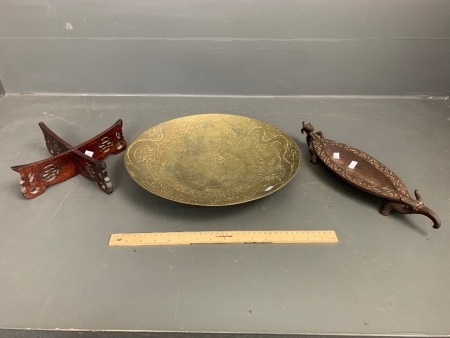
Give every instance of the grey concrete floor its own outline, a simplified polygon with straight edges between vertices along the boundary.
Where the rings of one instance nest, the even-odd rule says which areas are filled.
[[[196,97],[12,96],[0,98],[0,111],[3,171],[0,177],[0,197],[2,238],[0,248],[0,328],[172,331],[190,332],[354,334],[387,334],[450,335],[450,174],[450,105],[448,100],[419,98],[307,97],[282,98]],[[109,156],[106,161],[115,192],[107,196],[93,183],[80,176],[54,186],[34,200],[25,200],[20,193],[19,176],[9,166],[33,162],[49,156],[38,124],[41,120],[68,142],[76,145],[110,126],[119,118],[123,118],[125,139],[130,142],[145,129],[169,119],[204,112],[222,112],[243,115],[263,120],[279,127],[297,142],[301,155],[301,167],[295,178],[283,189],[261,200],[229,207],[198,207],[179,204],[154,196],[137,185],[126,173],[122,154]],[[440,230],[432,229],[430,220],[420,215],[392,215],[386,218],[377,212],[381,199],[362,192],[342,182],[322,165],[313,166],[309,163],[305,137],[300,132],[302,120],[311,122],[329,138],[343,142],[369,153],[397,173],[411,191],[418,188],[426,204],[438,214],[443,222]],[[214,245],[124,248],[108,247],[109,235],[120,232],[191,231],[210,230],[336,230],[339,244],[241,245]]]

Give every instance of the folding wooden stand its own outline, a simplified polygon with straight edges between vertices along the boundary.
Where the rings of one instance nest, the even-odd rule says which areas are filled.
[[[102,160],[110,154],[117,154],[125,150],[126,146],[122,131],[123,122],[120,118],[113,126],[96,136],[76,147],[72,146],[59,137],[54,133],[41,121],[39,125],[44,135],[47,147],[50,153],[54,156],[41,161],[23,165],[14,166],[10,168],[19,173],[21,177],[22,192],[23,196],[29,199],[34,198],[44,193],[47,187],[61,182],[80,174],[93,181],[107,194],[112,193],[113,189],[110,179],[107,175],[106,167],[106,163]]]

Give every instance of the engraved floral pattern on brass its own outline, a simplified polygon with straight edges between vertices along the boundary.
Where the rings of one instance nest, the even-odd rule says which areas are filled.
[[[166,199],[188,204],[210,206],[217,206],[237,204],[261,198],[278,190],[289,182],[298,170],[299,164],[299,151],[293,140],[277,128],[262,121],[237,115],[219,114],[202,114],[179,118],[162,123],[145,131],[136,138],[129,147],[125,156],[125,166],[131,177],[141,186],[151,192]]]

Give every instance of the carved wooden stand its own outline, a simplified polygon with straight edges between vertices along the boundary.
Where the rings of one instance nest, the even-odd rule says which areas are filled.
[[[80,174],[93,181],[107,194],[112,193],[113,189],[110,179],[107,175],[106,167],[106,163],[102,160],[110,154],[117,154],[125,150],[126,146],[122,131],[123,122],[120,118],[113,126],[96,136],[76,147],[72,146],[59,137],[54,133],[41,121],[39,125],[44,135],[47,147],[50,153],[54,156],[44,160],[28,164],[14,166],[10,168],[19,173],[21,177],[22,192],[23,196],[29,199],[34,198],[44,193],[47,187],[61,182]]]

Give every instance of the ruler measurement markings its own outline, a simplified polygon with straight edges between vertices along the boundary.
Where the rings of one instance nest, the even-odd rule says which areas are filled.
[[[211,231],[189,232],[173,232],[151,233],[124,233],[112,234],[109,242],[109,246],[130,246],[153,245],[176,245],[199,244],[232,244],[245,243],[249,244],[254,243],[292,244],[299,243],[336,243],[338,240],[335,231],[323,230],[321,231]]]

